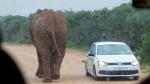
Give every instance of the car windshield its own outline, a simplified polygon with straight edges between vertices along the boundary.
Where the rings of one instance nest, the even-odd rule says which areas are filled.
[[[132,53],[130,49],[127,45],[115,44],[111,45],[98,45],[97,50],[97,54],[100,55],[122,55],[131,54]]]

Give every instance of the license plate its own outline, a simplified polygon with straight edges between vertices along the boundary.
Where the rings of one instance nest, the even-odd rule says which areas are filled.
[[[113,67],[113,70],[121,71],[122,70],[127,70],[129,68],[125,67]]]

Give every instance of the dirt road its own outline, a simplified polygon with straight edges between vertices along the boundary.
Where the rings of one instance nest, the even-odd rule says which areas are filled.
[[[82,62],[86,54],[83,52],[82,52],[75,50],[67,49],[65,57],[63,61],[63,63],[61,69],[61,76],[60,80],[52,82],[51,84],[111,84],[136,84],[148,75],[148,74],[141,73],[141,77],[139,81],[125,80],[116,80],[104,81],[96,81],[89,77],[87,77],[85,76],[84,65]],[[3,47],[12,57],[16,62],[21,70],[28,84],[43,84],[42,81],[42,79],[37,78],[35,75],[36,70],[38,65],[37,60],[35,48],[31,45],[16,45],[4,44]]]

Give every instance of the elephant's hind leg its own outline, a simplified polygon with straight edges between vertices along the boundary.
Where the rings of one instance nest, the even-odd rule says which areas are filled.
[[[54,71],[52,77],[54,80],[58,80],[60,77],[60,69],[62,62],[62,61],[64,57],[65,56],[56,56],[57,58],[55,61]]]
[[[52,80],[52,74],[51,76],[52,72],[51,70],[52,68],[50,64],[49,66],[50,62],[51,56],[52,55],[50,50],[48,49],[51,48],[51,45],[47,45],[50,44],[48,40],[49,38],[45,36],[45,32],[42,32],[42,30],[39,30],[35,32],[35,41],[36,39],[35,45],[38,51],[38,54],[40,55],[38,55],[40,59],[37,59],[42,62],[40,63],[39,61],[39,66],[40,64],[38,71],[37,70],[37,75],[38,75],[40,71],[40,66],[42,69],[41,68],[42,71],[42,75],[44,84],[45,83],[53,81]]]
[[[52,55],[51,64],[53,64],[52,69],[53,73],[52,74],[52,79],[54,80],[58,80],[60,78],[60,74],[57,70],[57,64],[56,64],[58,57],[57,59],[56,53],[58,52],[54,52]]]
[[[60,77],[60,70],[61,66],[65,53],[66,46],[66,42],[67,38],[65,37],[67,37],[65,33],[61,32],[57,32],[56,37],[57,47],[58,45],[59,51],[61,54],[58,54],[58,52],[56,50],[54,55],[55,57],[54,56],[55,60],[55,63],[54,61],[55,65],[55,67],[54,70],[55,68],[54,72],[53,79],[57,79],[57,81]]]
[[[41,54],[42,54],[41,58],[42,56],[43,65],[42,69],[43,67],[43,82],[45,83],[53,81],[52,80],[52,72],[51,68],[52,70],[52,65],[50,65],[51,53],[48,48],[44,48],[40,51],[42,51]]]
[[[37,49],[38,62],[39,63],[38,68],[36,74],[37,77],[42,78],[43,78],[43,67],[42,69],[43,64],[42,59],[38,50]]]

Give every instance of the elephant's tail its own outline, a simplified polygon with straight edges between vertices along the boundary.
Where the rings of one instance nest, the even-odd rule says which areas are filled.
[[[48,32],[45,28],[46,35],[48,35],[48,37],[51,37],[55,47],[59,57],[60,56],[62,55],[57,45],[56,41],[55,32],[51,31],[53,32]]]

